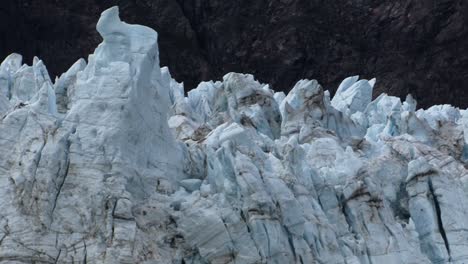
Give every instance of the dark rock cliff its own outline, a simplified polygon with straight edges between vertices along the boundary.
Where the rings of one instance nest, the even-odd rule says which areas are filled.
[[[0,8],[0,54],[2,58],[13,51],[23,54],[28,63],[35,54],[45,61],[51,73],[57,75],[64,71],[75,61],[91,52],[100,40],[94,28],[101,11],[112,5],[120,5],[123,19],[132,23],[144,24],[156,29],[159,33],[161,64],[169,66],[174,77],[179,81],[184,81],[187,88],[193,88],[200,80],[219,79],[229,71],[253,73],[261,82],[269,83],[277,90],[289,90],[300,78],[315,78],[327,89],[334,90],[345,76],[358,74],[364,77],[377,77],[376,94],[384,92],[399,96],[412,93],[424,108],[433,104],[449,103],[462,107],[468,107],[468,89],[465,84],[468,79],[468,0],[338,0],[334,1],[304,0],[232,0],[228,1],[210,0],[98,0],[65,1],[55,0],[6,0]]]

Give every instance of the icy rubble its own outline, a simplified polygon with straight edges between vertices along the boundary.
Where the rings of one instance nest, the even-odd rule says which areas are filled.
[[[466,263],[468,259],[468,175],[465,165],[468,158],[468,112],[446,105],[416,111],[416,103],[410,95],[403,104],[398,98],[383,94],[372,101],[372,90],[375,80],[361,80],[356,76],[344,80],[333,97],[314,80],[300,80],[288,94],[276,93],[247,74],[229,73],[219,82],[204,82],[184,96],[184,86],[172,79],[167,68],[159,68],[157,33],[147,27],[122,23],[115,7],[104,12],[96,26],[104,41],[86,61],[80,60],[52,84],[43,62],[36,58],[32,66],[22,65],[21,55],[11,54],[0,66],[0,215],[0,261],[7,263],[375,263]]]

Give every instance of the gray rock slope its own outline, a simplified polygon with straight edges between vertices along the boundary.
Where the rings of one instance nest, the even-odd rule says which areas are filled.
[[[416,111],[416,102],[409,95],[405,101],[383,94],[372,102],[372,92],[375,81],[360,80],[357,76],[344,79],[333,99],[315,80],[300,80],[288,94],[276,93],[247,74],[229,73],[219,82],[204,82],[184,96],[184,86],[172,79],[167,68],[160,68],[156,31],[143,26],[130,25],[120,21],[117,8],[110,8],[101,15],[97,28],[104,40],[86,62],[81,59],[53,83],[42,61],[36,58],[32,66],[23,65],[21,56],[13,53],[0,65],[0,262],[5,263],[350,263],[467,263],[468,256],[468,173],[465,167],[468,156],[468,112],[444,104]]]

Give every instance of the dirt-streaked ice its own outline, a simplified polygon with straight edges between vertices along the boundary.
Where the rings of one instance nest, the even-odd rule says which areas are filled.
[[[247,74],[229,73],[219,82],[204,82],[185,96],[183,85],[172,79],[167,68],[160,68],[156,31],[146,27],[120,22],[117,7],[104,11],[96,27],[104,40],[86,61],[81,59],[53,83],[42,61],[35,59],[32,66],[22,65],[22,56],[11,54],[0,67],[0,262],[11,263],[354,263],[466,263],[468,259],[468,153],[468,113],[450,106],[435,106],[427,110],[416,110],[416,101],[409,95],[404,103],[398,98],[383,94],[372,101],[372,89],[376,80],[361,80],[356,76],[344,80],[333,99],[315,80],[300,80],[288,94],[276,93]]]

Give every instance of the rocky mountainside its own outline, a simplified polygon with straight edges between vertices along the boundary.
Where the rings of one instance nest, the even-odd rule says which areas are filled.
[[[426,110],[416,110],[416,101],[409,95],[403,103],[399,98],[382,94],[372,101],[372,93],[377,81],[350,77],[342,81],[333,97],[315,80],[304,79],[297,82],[288,94],[274,91],[248,74],[227,73],[220,82],[202,82],[185,96],[184,86],[172,78],[167,67],[160,68],[157,32],[145,26],[126,24],[120,20],[118,9],[114,7],[103,12],[97,24],[97,30],[103,40],[87,61],[80,59],[53,83],[42,60],[34,57],[33,66],[23,65],[21,55],[11,54],[0,66],[0,261],[7,263],[201,263],[366,263],[467,263],[468,253],[468,112],[448,105],[434,106]]]
[[[375,88],[375,96],[383,92],[403,98],[410,92],[423,108],[436,104],[449,103],[462,107],[468,107],[468,93],[465,87],[468,79],[468,2],[463,0],[363,0],[359,1],[339,0],[332,1],[292,0],[175,1],[161,0],[92,0],[70,1],[44,0],[7,0],[0,8],[0,56],[3,57],[13,52],[21,52],[29,62],[37,54],[48,64],[53,77],[64,71],[76,60],[89,54],[101,40],[93,29],[101,11],[112,5],[120,5],[123,17],[130,22],[148,25],[160,32],[161,63],[170,67],[175,79],[184,82],[187,88],[194,88],[202,80],[220,80],[224,74],[231,71],[252,73],[263,82],[268,83],[276,90],[288,91],[299,78],[315,78],[333,93],[343,78],[350,75],[360,75],[367,78],[375,76],[380,79]]]

